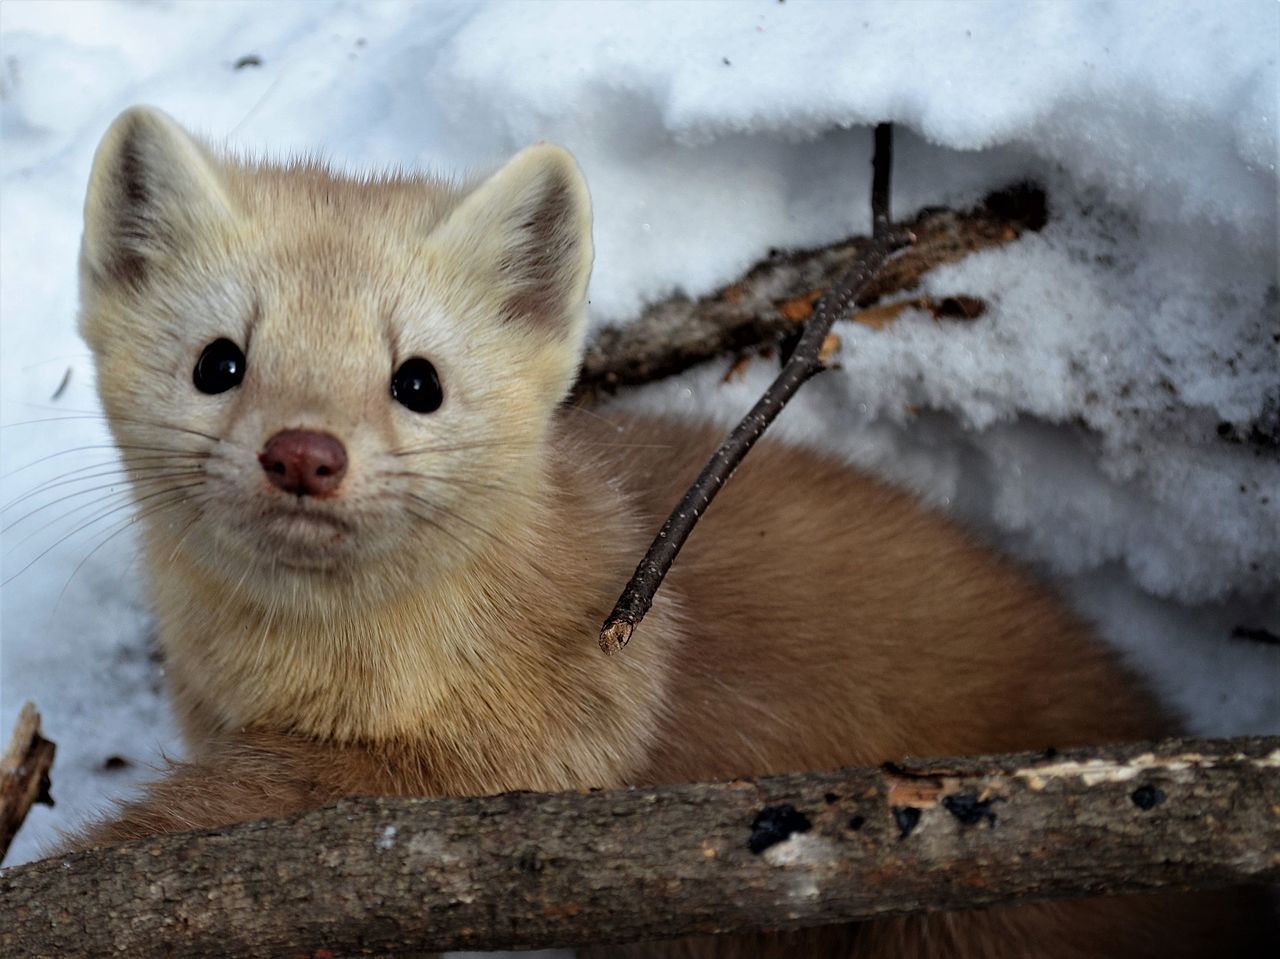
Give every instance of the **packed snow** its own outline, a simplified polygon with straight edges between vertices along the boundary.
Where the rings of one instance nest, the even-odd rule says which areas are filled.
[[[53,809],[34,809],[6,864],[34,858],[65,829],[144,779],[163,754],[180,755],[134,555],[128,505],[94,395],[90,357],[74,331],[80,207],[93,149],[114,114],[132,103],[153,103],[213,141],[271,155],[318,151],[344,170],[403,164],[452,174],[486,168],[532,140],[558,140],[577,154],[593,190],[598,252],[591,293],[593,325],[625,323],[655,299],[716,290],[773,249],[819,244],[868,229],[870,127],[881,120],[898,124],[893,211],[903,218],[928,205],[967,206],[992,189],[1030,178],[1047,188],[1051,218],[1045,230],[932,273],[923,292],[981,296],[989,310],[971,324],[941,323],[912,310],[884,331],[842,323],[841,369],[812,381],[778,423],[778,432],[832,449],[950,511],[1048,577],[1128,655],[1197,732],[1280,733],[1280,645],[1261,640],[1280,631],[1280,295],[1277,288],[1278,6],[1273,3],[809,3],[802,0],[713,3],[61,3],[9,1],[0,10],[0,104],[4,141],[0,219],[0,494],[4,585],[0,589],[0,735],[8,735],[23,700],[35,700],[58,747]],[[722,383],[728,360],[621,398],[620,403],[732,420],[747,408],[774,371],[757,359],[739,381]]]

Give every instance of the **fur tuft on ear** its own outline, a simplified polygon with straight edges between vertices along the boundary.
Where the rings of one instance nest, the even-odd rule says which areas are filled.
[[[204,149],[167,115],[150,107],[133,107],[121,114],[108,129],[95,155],[85,206],[85,227],[82,248],[82,265],[86,278],[100,285],[122,285],[136,289],[145,284],[152,264],[173,254],[216,224],[231,219],[232,204],[216,168]]]
[[[548,333],[560,340],[575,342],[583,333],[585,299],[593,255],[590,199],[584,179],[570,153],[558,147],[544,143],[526,148],[464,198],[432,235],[433,242],[445,250],[452,263],[464,264],[480,282],[497,295],[499,318]]]

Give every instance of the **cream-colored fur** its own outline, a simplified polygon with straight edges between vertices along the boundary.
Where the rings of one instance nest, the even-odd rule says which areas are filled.
[[[580,360],[591,249],[588,192],[570,156],[553,146],[533,146],[470,188],[409,175],[355,181],[308,162],[279,167],[216,156],[155,110],[134,109],[115,122],[97,154],[85,211],[82,331],[97,357],[100,393],[133,480],[145,535],[149,580],[172,693],[194,756],[85,843],[290,812],[353,793],[462,794],[718,778],[936,754],[991,751],[1152,736],[1171,728],[1151,699],[1050,595],[953,526],[900,495],[821,456],[764,443],[705,517],[627,651],[609,660],[598,654],[594,634],[657,524],[716,443],[714,431],[667,422],[590,415],[559,407]],[[697,953],[914,956],[926,940],[955,956],[1022,956],[1025,941],[1044,942],[1043,955],[1080,956],[1079,942],[1102,943],[1117,955],[1184,955],[1219,907],[1206,900],[1083,904],[871,925],[802,939],[696,944]],[[299,429],[329,432],[346,447],[348,467],[335,496],[298,497],[271,484],[256,457],[274,433]],[[399,406],[388,391],[394,369],[411,356],[430,358],[443,382],[444,405],[426,415]],[[194,389],[191,371],[204,346],[225,336],[247,355],[244,383],[213,396]]]

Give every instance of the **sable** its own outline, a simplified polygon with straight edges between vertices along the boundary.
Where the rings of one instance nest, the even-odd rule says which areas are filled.
[[[41,735],[41,718],[33,703],[28,702],[23,705],[8,749],[0,759],[0,861],[2,861],[14,837],[24,821],[32,805],[38,803],[52,806],[49,772],[53,762],[56,745]]]
[[[909,231],[890,226],[889,196],[892,153],[892,129],[890,123],[876,126],[871,199],[873,235],[841,280],[819,299],[788,360],[770,387],[719,448],[661,528],[601,629],[599,643],[605,654],[617,652],[627,644],[635,628],[649,610],[655,593],[696,523],[747,453],[803,383],[827,367],[819,356],[833,323],[847,315],[891,253],[915,239]]]
[[[293,818],[157,837],[0,871],[0,953],[9,956],[137,956],[417,955],[434,950],[532,948],[803,927],[914,912],[1193,886],[1202,888],[1280,881],[1280,736],[1218,740],[1185,739],[1110,747],[935,760],[732,782],[584,793],[513,793],[485,798],[348,800]]]

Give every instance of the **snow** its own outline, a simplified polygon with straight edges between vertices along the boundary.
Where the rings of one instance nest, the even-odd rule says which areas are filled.
[[[74,332],[80,206],[93,148],[112,117],[130,103],[151,102],[211,139],[274,155],[317,150],[345,169],[403,164],[456,173],[491,165],[528,142],[550,138],[575,151],[593,188],[598,254],[591,295],[593,324],[624,322],[671,292],[699,295],[728,282],[772,248],[819,244],[866,228],[871,123],[898,123],[893,207],[904,218],[926,205],[967,205],[994,188],[1030,177],[1047,187],[1051,217],[1044,231],[933,273],[924,292],[982,296],[989,311],[973,324],[942,323],[910,310],[884,332],[842,323],[842,369],[814,380],[778,422],[779,433],[826,447],[948,509],[1047,576],[1137,664],[1198,732],[1280,733],[1280,648],[1231,637],[1237,626],[1280,632],[1280,452],[1248,438],[1253,428],[1280,433],[1280,294],[1277,290],[1278,6],[1253,3],[610,3],[8,3],[0,9],[0,109],[4,138],[0,224],[0,543],[0,730],[11,729],[22,701],[35,700],[58,747],[53,810],[35,809],[7,860],[20,863],[180,747],[149,646],[150,625],[132,546],[130,514],[93,394],[90,358]],[[746,409],[773,372],[756,360],[741,381],[723,384],[721,363],[622,399],[627,405],[732,419]],[[64,484],[28,496],[44,480]]]

